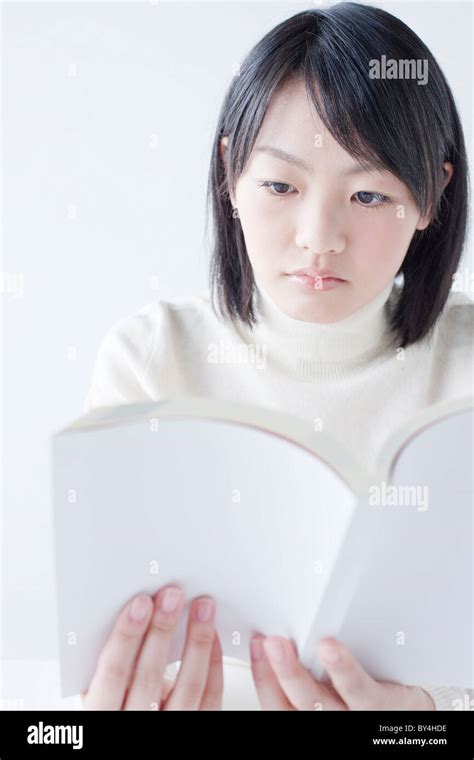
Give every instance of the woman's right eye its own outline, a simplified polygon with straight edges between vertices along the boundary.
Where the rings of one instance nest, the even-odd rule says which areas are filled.
[[[295,191],[296,189],[290,184],[272,181],[265,181],[260,184],[261,187],[271,188],[272,187],[275,189],[274,192],[269,191],[271,195],[278,195],[283,196],[288,195],[293,193],[284,192],[280,192],[280,189],[291,188]]]

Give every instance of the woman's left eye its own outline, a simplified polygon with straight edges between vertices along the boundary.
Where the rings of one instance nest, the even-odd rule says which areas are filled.
[[[387,203],[391,200],[387,196],[374,192],[359,191],[354,195],[357,197],[359,205],[369,207],[379,207],[385,203]]]
[[[290,184],[273,181],[263,181],[260,186],[268,188],[272,187],[276,190],[274,192],[270,192],[271,195],[277,195],[284,196],[292,194],[287,192],[281,191],[282,188],[284,190],[288,188],[292,188],[294,192],[296,189]]]

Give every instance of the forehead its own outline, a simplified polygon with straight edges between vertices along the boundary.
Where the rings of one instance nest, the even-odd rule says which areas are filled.
[[[276,91],[271,100],[255,142],[248,167],[270,162],[279,163],[288,158],[285,153],[300,159],[295,161],[286,161],[287,165],[291,164],[303,172],[329,171],[339,174],[353,174],[361,171],[361,165],[335,140],[318,115],[307,91],[304,82],[298,80],[288,82]],[[371,169],[371,172],[386,176],[389,172]]]
[[[255,146],[262,145],[273,145],[281,147],[292,153],[299,155],[306,152],[309,160],[315,150],[315,139],[318,135],[319,142],[328,150],[344,150],[336,142],[319,117],[310,99],[303,82],[298,80],[286,83],[274,93],[269,105],[258,134]]]

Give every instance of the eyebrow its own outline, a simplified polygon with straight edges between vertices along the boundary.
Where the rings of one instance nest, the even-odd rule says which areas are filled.
[[[254,148],[254,152],[262,152],[296,166],[309,174],[313,168],[309,164],[302,159],[277,147],[266,145],[262,145]],[[349,167],[341,173],[346,176],[349,175],[372,172],[376,172],[381,171],[374,168],[369,168],[365,167],[360,164]]]

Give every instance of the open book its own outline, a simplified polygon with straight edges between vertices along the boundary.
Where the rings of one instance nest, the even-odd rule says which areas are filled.
[[[201,397],[178,397],[165,401],[96,408],[51,437],[58,620],[62,697],[87,690],[101,651],[122,605],[139,591],[153,594],[164,584],[175,582],[185,590],[186,603],[174,637],[168,663],[181,661],[190,601],[196,596],[209,593],[216,601],[216,624],[225,656],[249,662],[249,639],[254,632],[292,638],[302,662],[320,681],[328,678],[315,653],[316,641],[331,634],[346,644],[374,678],[421,685],[426,683],[473,688],[473,401],[471,397],[428,406],[387,440],[378,463],[376,480],[359,468],[349,451],[325,432],[316,432],[301,419],[269,409]]]

